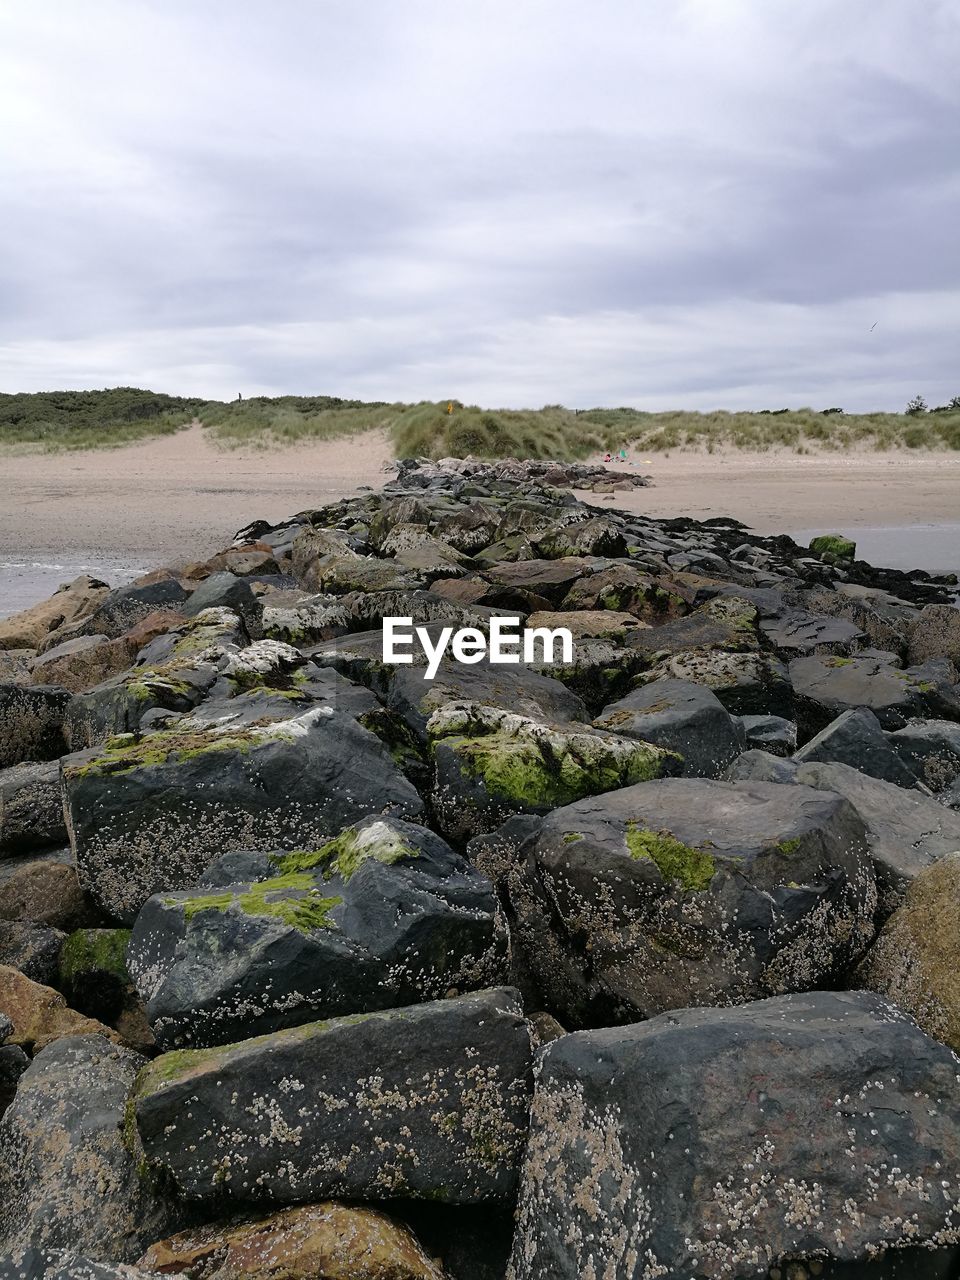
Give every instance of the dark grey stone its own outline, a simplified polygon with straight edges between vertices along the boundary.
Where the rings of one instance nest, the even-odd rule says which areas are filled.
[[[526,1134],[531,1064],[531,1033],[512,990],[497,989],[437,1002],[311,1024],[217,1049],[181,1051],[172,1062],[162,1055],[140,1075],[134,1093],[136,1123],[145,1159],[190,1201],[296,1203],[333,1196],[367,1200],[401,1197],[459,1204],[506,1200],[513,1195]]]
[[[746,715],[739,717],[743,730],[747,749],[760,749],[774,755],[785,757],[792,755],[796,748],[797,736],[797,727],[795,723],[781,716],[763,714],[759,715]]]
[[[917,774],[909,768],[890,744],[873,712],[866,707],[845,711],[796,752],[794,758],[797,763],[818,762],[835,762],[847,764],[870,776],[906,788],[916,788],[919,782]],[[956,727],[960,736],[960,726]]]
[[[733,1009],[685,1009],[633,1027],[579,1033],[551,1042],[540,1056],[512,1261],[514,1280],[582,1280],[585,1276],[756,1279],[793,1274],[788,1259],[813,1258],[817,1264],[796,1273],[867,1277],[899,1274],[874,1260],[886,1248],[951,1244],[960,1228],[960,1100],[955,1057],[887,1003],[872,994],[817,992],[771,999]],[[917,1248],[900,1276],[927,1280],[952,1274],[943,1267],[951,1251]],[[852,1269],[827,1270],[834,1259]]]
[[[879,888],[882,914],[887,915],[898,905],[908,885],[920,871],[946,854],[960,849],[960,816],[930,797],[872,778],[845,764],[827,763],[806,763],[799,767],[795,778],[798,783],[844,796],[858,812],[866,827]]]
[[[47,685],[22,685],[0,682],[0,769],[30,761],[44,761],[56,758],[66,750],[63,733],[63,725],[67,707],[72,696],[67,690]]]
[[[257,879],[267,893],[251,893],[252,884],[233,882],[226,894],[219,888],[155,896],[147,902],[134,925],[127,961],[162,1049],[218,1044],[314,1020],[439,999],[445,994],[493,985],[505,977],[506,939],[491,883],[429,829],[388,817],[364,820],[312,855],[294,854],[289,865],[265,858]]]
[[[844,800],[803,787],[751,782],[733,784],[701,779],[664,779],[606,793],[551,812],[526,842],[524,867],[508,883],[515,919],[514,938],[543,994],[545,1007],[567,1025],[580,1026],[629,1021],[679,1007],[730,1003],[830,983],[872,941],[876,891],[863,822]]]
[[[136,1259],[151,1242],[178,1228],[179,1213],[138,1178],[133,1158],[123,1143],[122,1127],[128,1091],[146,1059],[99,1036],[77,1036],[58,1040],[39,1052],[20,1080],[16,1095],[0,1122],[0,1243],[2,1253],[34,1246],[74,1249],[124,1262]]]
[[[37,763],[22,763],[0,771],[0,852],[20,853],[52,845],[64,845],[68,840],[63,811],[58,762],[53,760]]]
[[[668,679],[655,681],[631,692],[618,701],[607,705],[594,723],[599,727],[624,736],[650,742],[678,753],[683,761],[681,772],[684,777],[718,778],[744,748],[745,740],[741,727],[709,689],[689,682]]]

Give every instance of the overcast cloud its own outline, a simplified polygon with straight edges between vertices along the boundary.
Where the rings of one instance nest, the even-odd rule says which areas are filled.
[[[333,0],[0,0],[0,391],[129,384],[213,397],[291,392],[412,400],[452,396],[488,405],[629,404],[648,409],[798,406],[899,409],[917,391],[936,404],[960,392],[960,2],[953,0]]]

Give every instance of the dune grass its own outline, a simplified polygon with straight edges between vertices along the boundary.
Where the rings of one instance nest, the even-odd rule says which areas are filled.
[[[650,413],[630,408],[572,410],[556,404],[535,410],[504,409],[488,410],[451,401],[406,404],[347,400],[336,397],[260,397],[224,403],[166,396],[127,387],[100,392],[64,392],[0,397],[0,443],[51,450],[114,446],[175,431],[198,419],[216,442],[226,447],[275,448],[294,443],[345,437],[376,429],[389,433],[397,456],[465,456],[575,459],[623,447],[652,452],[689,449],[766,451],[779,448],[801,453],[866,449],[960,450],[960,399],[928,412],[847,415],[839,410],[791,410],[701,413],[685,411]]]

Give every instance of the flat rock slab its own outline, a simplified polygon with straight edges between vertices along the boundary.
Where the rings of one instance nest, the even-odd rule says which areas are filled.
[[[295,1203],[335,1196],[357,1199],[422,1198],[453,1204],[506,1200],[513,1194],[527,1129],[531,1063],[531,1033],[512,989],[494,989],[465,997],[302,1026],[218,1049],[188,1050],[159,1057],[141,1073],[133,1094],[137,1128],[145,1159],[189,1200]]]
[[[519,942],[549,1007],[569,1026],[621,1022],[679,1007],[728,1003],[827,984],[872,940],[876,890],[863,821],[845,800],[804,787],[762,782],[724,783],[710,780],[667,778],[609,792],[553,811],[525,844],[525,861],[510,885]]]
[[[809,738],[842,713],[852,708],[865,707],[873,711],[883,728],[893,730],[901,728],[912,718],[936,714],[937,682],[927,678],[926,673],[900,669],[890,662],[869,656],[860,655],[851,657],[803,657],[790,662],[789,673],[794,690],[796,711],[802,739]]]
[[[870,777],[845,764],[806,763],[800,766],[795,776],[798,783],[844,796],[856,810],[865,824],[876,871],[883,913],[888,914],[899,903],[906,889],[918,873],[946,854],[960,850],[960,815],[930,797]]]
[[[552,1042],[540,1057],[510,1276],[515,1280],[660,1277],[665,1280],[764,1280],[783,1259],[866,1261],[885,1246],[953,1245],[960,1235],[960,1088],[955,1057],[881,999],[866,993],[815,992],[721,1010],[687,1009],[636,1026],[579,1033]],[[941,1255],[918,1249],[914,1268],[901,1273],[920,1280],[946,1275]]]
[[[439,999],[449,992],[488,987],[504,979],[506,936],[492,884],[429,829],[396,819],[375,817],[363,821],[316,851],[262,857],[257,883],[238,883],[225,864],[217,886],[151,897],[136,920],[128,953],[128,965],[161,1048],[210,1046],[323,1018]]]
[[[345,713],[323,704],[292,718],[243,729],[205,725],[112,740],[104,747],[64,758],[63,781],[70,832],[81,882],[107,914],[122,923],[131,923],[147,898],[159,891],[189,888],[215,860],[234,849],[315,849],[347,826],[374,812],[414,818],[422,811],[422,801],[377,738]]]

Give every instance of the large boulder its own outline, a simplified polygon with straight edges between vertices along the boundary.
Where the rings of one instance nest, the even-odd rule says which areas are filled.
[[[438,823],[447,836],[460,841],[493,830],[514,813],[543,813],[581,798],[678,772],[679,759],[660,747],[581,724],[551,724],[510,711],[470,701],[449,701],[432,713],[426,727],[435,774],[430,806]]]
[[[849,765],[868,775],[904,788],[915,788],[919,781],[917,774],[906,765],[901,756],[890,743],[874,713],[865,707],[851,709],[843,713],[807,742],[795,753],[794,758],[798,763],[815,762],[836,762]],[[960,724],[956,728],[960,737]]]
[[[797,725],[792,721],[776,715],[763,714],[759,715],[746,715],[739,717],[745,740],[746,748],[766,751],[774,755],[786,757],[791,756],[796,749],[797,741]]]
[[[513,1194],[527,1127],[531,1057],[530,1032],[513,991],[498,989],[438,1002],[314,1023],[216,1049],[184,1050],[159,1057],[140,1074],[133,1096],[133,1108],[144,1159],[188,1200],[289,1204],[333,1196],[356,1199],[421,1198],[452,1204],[508,1199]]]
[[[16,1098],[0,1122],[0,1254],[31,1247],[67,1248],[118,1262],[133,1262],[150,1242],[180,1226],[184,1218],[140,1179],[123,1137],[124,1114],[129,1091],[145,1059],[96,1035],[85,1035],[61,1040],[40,1052],[20,1080]]]
[[[725,783],[701,779],[667,779],[626,788],[555,810],[525,842],[522,869],[507,882],[523,954],[550,1008],[567,1026],[622,1022],[685,1006],[723,1004],[822,985],[835,980],[872,940],[876,891],[863,822],[844,800],[803,787],[763,783]]]
[[[33,664],[33,678],[36,683],[55,684],[75,692],[83,692],[128,669],[133,663],[139,651],[160,635],[184,622],[184,615],[172,610],[159,610],[149,614],[123,635],[113,638],[95,635],[78,637],[48,650]]]
[[[52,597],[21,612],[0,620],[0,649],[38,649],[44,640],[60,628],[76,622],[92,613],[108,594],[110,589],[107,584],[86,575],[81,576],[62,586]]]
[[[215,1224],[193,1229],[156,1242],[138,1262],[148,1273],[179,1274],[191,1280],[445,1280],[440,1267],[428,1257],[412,1233],[380,1211],[366,1207],[326,1202],[282,1210],[263,1218],[226,1225]]]
[[[152,613],[159,611],[178,611],[187,598],[188,592],[174,578],[165,578],[145,585],[133,584],[113,589],[98,602],[94,609],[81,619],[59,629],[39,645],[41,652],[79,636],[100,635],[112,638],[123,636]]]
[[[619,700],[604,707],[594,724],[598,727],[624,736],[649,742],[679,754],[683,762],[681,771],[684,777],[718,777],[744,749],[745,741],[742,729],[710,689],[684,681],[665,679],[642,686]]]
[[[849,765],[834,763],[807,763],[801,765],[794,776],[797,783],[844,796],[856,810],[865,825],[879,890],[881,912],[885,917],[898,905],[910,883],[921,871],[947,854],[960,848],[960,816],[930,797],[867,776]]]
[[[57,981],[60,950],[66,937],[64,932],[55,928],[36,925],[29,922],[0,920],[0,966],[8,966],[20,972],[35,982],[44,986],[51,986]]]
[[[257,883],[229,883],[230,869],[225,866],[216,886],[150,898],[138,917],[130,943],[128,963],[161,1048],[222,1043],[317,1019],[438,999],[448,993],[492,985],[503,978],[506,942],[491,884],[430,830],[394,818],[368,818],[317,850],[263,858]]]
[[[960,1094],[955,1057],[885,1002],[868,993],[816,993],[775,998],[733,1009],[685,1009],[639,1025],[572,1034],[548,1044],[539,1061],[511,1271],[512,1280],[661,1277],[666,1280],[757,1280],[780,1276],[900,1274],[913,1280],[944,1280],[952,1273],[960,1214]],[[873,1271],[885,1252],[911,1248],[903,1272]],[[849,1265],[850,1270],[829,1271],[832,1259]]]
[[[818,732],[838,716],[849,709],[864,707],[872,711],[884,729],[893,730],[903,727],[910,718],[939,714],[938,684],[925,672],[899,668],[891,661],[868,655],[858,655],[851,657],[803,657],[790,662],[789,673],[794,690],[796,713],[801,738],[805,740]]]
[[[22,763],[0,771],[0,850],[4,853],[20,853],[52,845],[65,845],[67,841],[59,779],[59,767],[55,760],[38,763]]]
[[[855,983],[884,995],[906,1011],[928,1033],[960,1053],[960,841],[957,850],[920,872],[907,890],[903,902],[891,916],[856,972]]]
[[[793,717],[793,693],[786,665],[774,656],[758,652],[702,649],[685,651],[663,658],[638,678],[638,682],[646,683],[672,679],[698,684],[711,690],[726,709],[734,715],[772,714],[788,718]]]
[[[0,683],[0,769],[28,761],[43,761],[59,757],[66,749],[63,733],[64,718],[71,695],[67,690],[51,686]]]
[[[251,848],[263,850],[317,848],[348,825],[372,813],[416,818],[423,804],[376,737],[346,713],[325,703],[285,719],[255,720],[247,724],[183,721],[168,731],[111,739],[104,747],[64,758],[63,783],[72,844],[82,885],[113,919],[131,924],[141,906],[154,892],[189,888],[218,857],[235,849]]]

